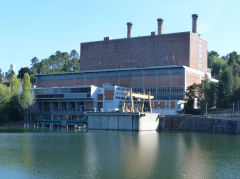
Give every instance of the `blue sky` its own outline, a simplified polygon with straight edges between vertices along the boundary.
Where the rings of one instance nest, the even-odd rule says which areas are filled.
[[[79,52],[81,42],[102,40],[104,36],[109,36],[114,39],[126,37],[126,23],[129,21],[133,23],[133,36],[139,36],[149,35],[153,31],[157,31],[157,18],[164,18],[163,29],[163,33],[182,32],[191,30],[191,14],[195,13],[199,14],[198,27],[198,31],[208,42],[208,50],[217,50],[222,56],[234,50],[240,53],[240,38],[239,34],[240,30],[240,25],[239,21],[240,17],[240,1],[236,0],[203,0],[199,1],[187,0],[127,0],[120,0],[118,1],[108,0],[13,0],[0,0],[0,67],[3,71],[7,71],[10,64],[15,64],[17,72],[21,67],[30,66],[30,60],[35,56],[41,59],[46,58],[58,50],[70,52],[70,50],[75,49]]]

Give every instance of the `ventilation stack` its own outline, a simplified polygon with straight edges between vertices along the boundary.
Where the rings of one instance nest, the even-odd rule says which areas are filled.
[[[161,35],[162,33],[162,31],[163,19],[159,18],[157,19],[158,23],[158,35]]]
[[[132,24],[133,23],[129,22],[127,24],[127,38],[131,38],[132,34]]]
[[[193,33],[197,33],[197,23],[198,15],[196,14],[192,14],[192,31]]]

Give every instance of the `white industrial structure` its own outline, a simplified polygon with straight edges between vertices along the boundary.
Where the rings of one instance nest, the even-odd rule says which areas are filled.
[[[10,66],[10,70],[8,71],[13,72],[15,73],[15,64],[11,64]]]

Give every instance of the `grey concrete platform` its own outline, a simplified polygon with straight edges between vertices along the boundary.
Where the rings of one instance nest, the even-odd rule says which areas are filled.
[[[112,130],[119,130],[138,131],[142,131],[146,130],[151,131],[156,131],[159,125],[158,114],[154,113],[150,113],[128,112],[95,112],[93,113],[91,112],[86,114],[88,122],[88,129]]]

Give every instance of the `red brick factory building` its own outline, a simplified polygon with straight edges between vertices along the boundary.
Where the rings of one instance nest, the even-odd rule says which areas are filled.
[[[70,87],[77,87],[90,85],[101,86],[106,83],[118,86],[130,88],[136,92],[150,92],[154,96],[154,100],[152,101],[153,111],[166,114],[170,114],[175,113],[180,107],[181,103],[185,98],[185,92],[187,87],[194,83],[200,83],[206,74],[211,78],[207,65],[207,42],[197,32],[197,14],[192,14],[192,31],[166,34],[162,34],[163,19],[157,19],[158,25],[158,33],[152,32],[149,36],[132,37],[132,23],[127,23],[127,38],[117,39],[112,39],[105,37],[103,41],[87,42],[81,43],[80,64],[80,72],[74,72],[54,74],[42,74],[36,75],[36,88],[48,88],[57,87],[61,88]]]

